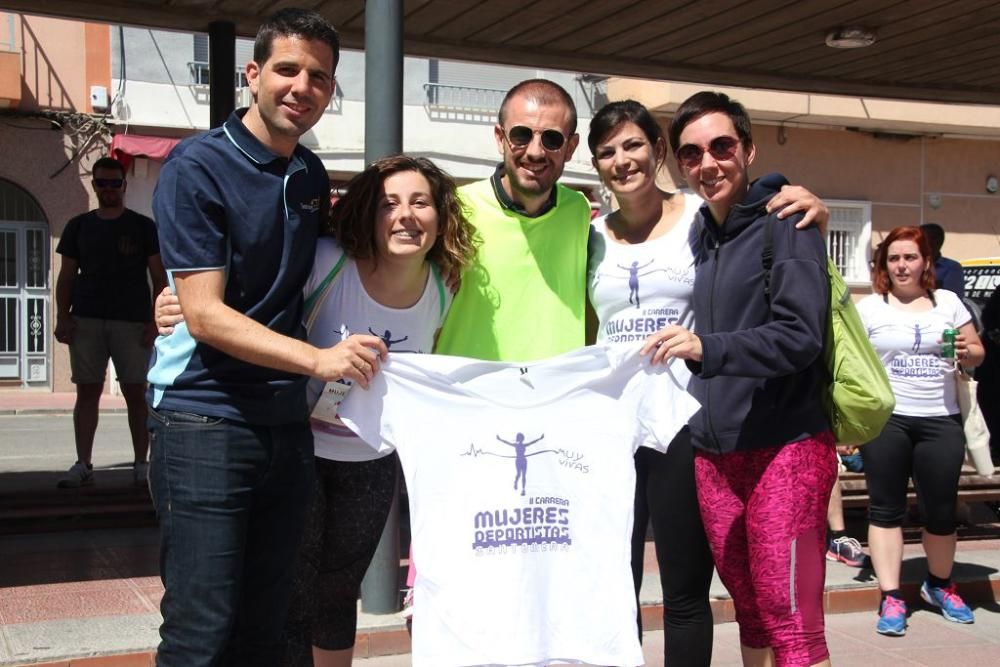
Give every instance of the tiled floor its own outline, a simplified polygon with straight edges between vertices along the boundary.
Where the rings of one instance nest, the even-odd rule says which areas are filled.
[[[48,660],[65,667],[65,655],[101,655],[89,662],[72,661],[78,667],[121,667],[144,664],[141,657],[128,658],[111,654],[148,652],[155,646],[160,618],[157,611],[162,589],[157,573],[158,539],[156,528],[45,533],[0,539],[0,665],[14,665]],[[880,665],[940,664],[957,656],[968,658],[955,667],[990,667],[1000,664],[1000,607],[993,601],[1000,597],[1000,539],[960,542],[956,573],[962,592],[975,590],[980,601],[975,626],[956,626],[920,606],[915,607],[908,636],[900,641],[874,634],[874,584],[871,572],[830,563],[827,572],[829,611],[853,611],[871,608],[865,612],[828,615],[828,639],[837,665],[876,667]],[[377,656],[409,649],[398,618],[362,615],[358,626],[363,635],[356,654]],[[739,665],[738,640],[734,623],[718,624],[714,665]],[[918,543],[906,545],[903,574],[910,593],[927,568]],[[659,588],[652,544],[648,544],[645,564],[644,603],[659,603]],[[662,633],[649,632],[645,648],[651,665],[661,664]],[[409,664],[409,655],[373,658],[355,661],[369,667]],[[647,628],[658,628],[657,608],[649,607]],[[718,581],[713,583],[713,598],[726,595]],[[725,620],[724,603],[714,605],[724,612],[716,620]]]
[[[976,624],[966,626],[949,623],[932,611],[918,608],[911,614],[907,636],[900,638],[885,637],[874,633],[875,612],[827,615],[827,641],[833,665],[837,667],[911,667],[917,665],[932,667],[993,667],[1000,664],[1000,607],[994,604],[989,608],[978,608]],[[734,622],[715,626],[712,667],[741,667],[738,628]],[[658,631],[645,633],[643,647],[647,666],[658,667],[663,665],[663,632]],[[409,667],[410,655],[395,655],[354,660],[355,667]]]

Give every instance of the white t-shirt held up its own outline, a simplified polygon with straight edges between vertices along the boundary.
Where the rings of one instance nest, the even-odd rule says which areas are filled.
[[[341,406],[341,419],[376,449],[398,451],[410,496],[413,549],[419,556],[413,625],[413,666],[418,667],[463,667],[473,665],[540,665],[563,662],[603,665],[640,665],[643,660],[637,637],[630,562],[634,477],[633,453],[638,446],[667,447],[657,434],[677,432],[698,406],[683,390],[666,399],[660,382],[649,381],[670,370],[651,366],[633,350],[599,346],[524,365],[428,355],[391,356],[367,391],[353,390]]]

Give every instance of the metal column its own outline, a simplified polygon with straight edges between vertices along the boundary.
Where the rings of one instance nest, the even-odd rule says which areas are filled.
[[[210,82],[209,86],[210,128],[222,125],[235,108],[235,49],[236,39],[234,23],[226,21],[216,21],[209,24],[209,60]]]
[[[403,0],[366,0],[365,13],[365,159],[367,165],[373,161],[402,151],[403,69]],[[400,532],[399,492],[397,488],[388,519],[376,553],[362,583],[362,609],[368,613],[392,613],[399,610],[400,590],[399,572]]]
[[[366,164],[383,157],[402,152],[403,66],[403,0],[366,0],[365,16],[365,156]]]

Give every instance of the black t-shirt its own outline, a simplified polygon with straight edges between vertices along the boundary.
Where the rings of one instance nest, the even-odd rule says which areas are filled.
[[[122,215],[112,220],[101,219],[94,210],[69,220],[55,251],[78,262],[79,272],[74,282],[71,306],[71,311],[75,316],[104,319],[143,322],[151,321],[151,297],[147,278],[148,258],[160,253],[154,221],[127,208]]]

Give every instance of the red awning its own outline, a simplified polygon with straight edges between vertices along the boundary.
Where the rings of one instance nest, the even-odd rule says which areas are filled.
[[[181,139],[127,134],[129,135],[116,135],[112,138],[111,151],[112,156],[122,162],[127,170],[136,156],[163,161]]]

